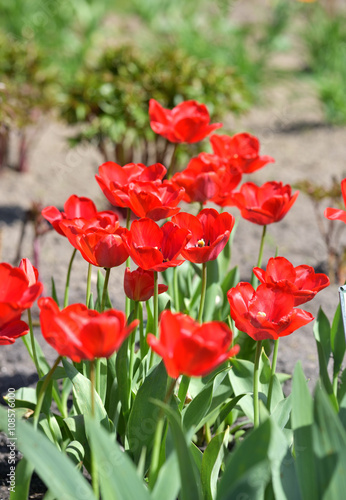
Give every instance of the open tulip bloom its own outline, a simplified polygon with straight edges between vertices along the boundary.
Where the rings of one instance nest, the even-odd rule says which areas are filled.
[[[222,126],[222,123],[209,124],[210,120],[209,113],[205,105],[192,100],[182,102],[171,110],[164,108],[155,100],[151,99],[149,103],[149,108],[150,126],[155,133],[163,136],[169,141],[173,143],[183,143],[181,142],[192,143],[199,142],[205,138],[213,131]]]
[[[295,267],[284,257],[278,257],[274,258],[270,258],[265,271],[257,267],[252,270],[261,283],[276,284],[285,287],[291,292],[294,297],[294,306],[297,306],[313,299],[316,294],[321,290],[329,286],[330,282],[329,278],[324,273],[315,273],[314,269],[310,266],[302,265]]]
[[[211,322],[201,325],[190,317],[180,313],[174,314],[167,310],[161,314],[160,321],[160,336],[158,340],[154,335],[149,334],[147,339],[150,346],[163,360],[168,374],[171,378],[176,378],[180,375],[194,376],[196,377],[206,375],[228,359],[236,355],[239,351],[239,346],[235,346],[231,348],[232,338],[232,333],[228,326],[222,322]]]
[[[266,227],[283,219],[298,198],[289,185],[273,181],[258,186],[251,182],[240,183],[245,176],[274,161],[270,156],[261,156],[259,141],[248,133],[211,136],[212,154],[204,152],[186,162],[187,167],[173,176],[175,145],[201,141],[222,124],[211,124],[207,107],[194,101],[185,101],[169,111],[151,98],[148,120],[154,132],[167,139],[157,138],[159,157],[173,150],[171,165],[133,163],[122,166],[110,161],[100,165],[96,179],[106,199],[116,208],[127,209],[126,228],[113,210],[98,211],[92,199],[70,195],[62,211],[50,205],[41,213],[74,249],[67,270],[63,304],[59,306],[60,291],[52,279],[52,297],[39,298],[43,288],[38,273],[27,258],[17,268],[7,263],[0,264],[0,345],[11,344],[20,336],[34,362],[40,380],[36,390],[29,388],[14,394],[19,410],[15,418],[0,405],[0,430],[11,431],[15,421],[19,448],[26,460],[16,469],[16,499],[26,500],[33,470],[38,470],[52,498],[75,498],[79,491],[84,498],[156,500],[193,499],[227,500],[246,495],[250,498],[341,498],[346,488],[344,479],[346,435],[342,416],[345,409],[346,373],[343,369],[345,342],[339,308],[331,325],[321,309],[313,329],[318,349],[320,380],[313,400],[301,368],[296,367],[291,398],[285,396],[276,366],[279,340],[311,322],[314,316],[298,307],[329,285],[328,277],[307,265],[295,266],[283,256],[271,257],[262,269]],[[245,220],[263,226],[260,248],[251,283],[239,282],[239,273],[232,252],[235,219],[228,211],[214,208],[236,206]],[[77,249],[87,263],[85,304],[69,302],[71,268]],[[49,363],[35,338],[30,309],[38,301],[41,336],[58,353],[54,364]],[[124,291],[124,312],[113,307],[111,281],[116,273],[117,300]],[[346,222],[345,210],[327,208],[324,216]],[[79,472],[81,467],[90,474],[92,484]],[[125,271],[111,272],[112,268],[126,263]],[[343,198],[346,205],[346,178],[342,183]],[[185,208],[181,212],[181,202],[200,204]],[[155,152],[155,144],[149,144],[148,153]],[[21,317],[26,310],[28,325]],[[213,207],[202,208],[209,201]]]
[[[43,290],[43,286],[38,280],[38,271],[33,267],[28,259],[22,259],[19,267],[14,267],[7,263],[0,264],[0,345],[10,344],[14,343],[17,338],[29,333],[29,328],[27,324],[20,319],[23,312],[31,307]]]

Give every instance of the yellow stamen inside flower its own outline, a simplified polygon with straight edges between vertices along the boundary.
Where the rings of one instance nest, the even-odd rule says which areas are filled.
[[[197,245],[199,248],[200,246],[200,248],[205,246],[205,242],[203,238],[199,240],[198,240]]]
[[[257,316],[262,317],[266,317],[266,313],[262,311],[259,311],[257,314]]]

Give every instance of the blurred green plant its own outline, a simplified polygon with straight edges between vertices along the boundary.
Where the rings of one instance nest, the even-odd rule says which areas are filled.
[[[346,123],[346,89],[345,85],[346,77],[346,11],[331,11],[317,3],[315,4],[301,6],[306,18],[302,33],[302,37],[307,50],[308,68],[314,78],[320,100],[323,104],[327,120],[332,123]]]
[[[149,100],[153,98],[160,102],[164,107],[171,108],[184,100],[193,99],[205,103],[210,113],[212,121],[222,120],[226,113],[243,111],[249,106],[250,97],[242,80],[232,68],[224,68],[205,60],[200,60],[174,48],[167,47],[149,57],[131,46],[122,46],[118,48],[107,48],[96,64],[91,64],[87,61],[70,86],[64,88],[61,97],[61,116],[70,124],[79,124],[83,126],[81,131],[71,140],[75,144],[86,139],[95,143],[106,161],[111,160],[124,164],[134,161],[146,164],[152,162],[164,162],[166,156],[171,154],[171,146],[166,139],[156,136],[148,126],[148,112]]]
[[[285,42],[285,30],[289,23],[292,9],[291,3],[284,0],[278,0],[271,5],[267,16],[260,22],[235,20],[234,10],[239,2],[235,0],[220,0],[216,2],[210,2],[206,0],[198,0],[194,2],[187,2],[180,0],[174,2],[155,0],[133,0],[119,3],[126,12],[137,15],[147,27],[148,31],[144,40],[153,48],[159,42],[173,45],[202,60],[208,59],[223,67],[233,67],[243,79],[251,95],[253,102],[259,98],[259,85],[270,80],[269,62],[273,51],[281,49]]]
[[[38,124],[40,119],[51,109],[54,103],[54,97],[49,86],[54,82],[54,73],[49,68],[45,69],[43,62],[43,54],[35,42],[29,42],[25,44],[20,43],[11,35],[0,30],[0,104],[0,169],[7,163],[10,137],[10,132],[15,130],[19,137],[17,167],[19,171],[25,171],[27,167],[27,157],[29,144],[33,137],[29,139],[28,126]]]

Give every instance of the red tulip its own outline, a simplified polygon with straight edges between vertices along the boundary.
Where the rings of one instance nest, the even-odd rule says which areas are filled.
[[[15,343],[15,339],[28,333],[29,329],[25,322],[20,320],[21,315],[23,311],[30,308],[38,297],[42,292],[43,288],[42,284],[38,281],[38,272],[27,259],[23,259],[19,267],[13,267],[7,263],[0,263],[0,281],[2,285],[0,289],[0,345]]]
[[[267,164],[275,161],[271,156],[259,156],[259,151],[260,145],[257,138],[247,133],[240,133],[231,137],[226,135],[215,135],[211,136],[210,141],[215,154],[223,158],[228,160],[230,164],[237,168],[241,172],[246,174],[251,173],[261,168]]]
[[[60,222],[60,227],[70,242],[81,254],[85,260],[95,266],[107,268],[111,268],[121,265],[127,258],[129,254],[122,240],[122,235],[127,229],[120,227],[118,222],[106,215],[87,221],[83,219],[65,220]]]
[[[154,271],[146,270],[139,267],[137,269],[131,272],[129,268],[125,268],[124,281],[124,288],[126,296],[132,300],[137,301],[146,301],[150,299],[154,294]],[[168,286],[159,283],[158,288],[158,293],[160,294],[165,292],[168,290]]]
[[[172,222],[176,224],[180,227],[190,231],[191,236],[185,247],[181,252],[182,256],[188,261],[196,263],[203,263],[211,260],[215,260],[226,244],[228,240],[233,227],[235,220],[233,216],[225,212],[220,214],[214,209],[203,209],[196,217],[188,213],[180,213],[172,218]]]
[[[226,168],[225,162],[220,158],[215,155],[211,155],[206,153],[202,153],[191,160],[185,170],[177,173],[172,177],[172,181],[179,186],[185,189],[184,200],[189,203],[194,202],[205,203],[208,201],[218,202],[214,201],[221,196],[221,193],[230,192],[238,185],[241,180],[242,174],[236,169]]]
[[[243,218],[259,225],[265,225],[280,221],[287,213],[294,203],[300,191],[296,191],[292,197],[291,192],[291,185],[284,185],[280,182],[268,182],[259,187],[253,183],[249,182],[242,185],[239,192],[233,193],[232,198],[233,202],[239,209]]]
[[[151,99],[149,103],[149,109],[150,125],[153,131],[174,143],[183,143],[181,142],[193,143],[201,141],[216,129],[222,127],[222,123],[209,124],[210,118],[208,111],[205,105],[192,100],[182,102],[171,110],[164,108],[155,100]]]
[[[208,323],[200,324],[188,316],[180,313],[173,314],[168,309],[162,312],[160,319],[160,339],[149,333],[147,340],[152,350],[162,357],[168,374],[171,378],[176,378],[180,375],[195,376],[197,377],[206,375],[212,371],[225,361],[234,356],[239,352],[239,346],[235,346],[231,349],[232,337],[232,332],[224,322],[214,321]]]
[[[154,164],[148,167],[141,163],[137,164],[131,163],[122,167],[114,162],[106,162],[99,167],[99,175],[95,176],[98,183],[109,202],[115,206],[128,208],[130,205],[128,193],[129,185],[138,182],[150,182],[156,184],[160,184],[167,171],[165,167],[159,163]]]
[[[118,350],[123,342],[131,332],[138,325],[138,320],[133,321],[130,325],[126,326],[126,320],[123,312],[111,309],[102,313],[89,309],[84,304],[73,304],[60,311],[53,298],[41,298],[38,303],[40,310],[40,319],[42,334],[46,341],[57,351],[59,355],[71,358],[74,362],[79,362],[83,359],[93,360],[94,358],[108,357]]]
[[[327,207],[324,212],[324,216],[328,219],[333,220],[340,220],[346,223],[346,211],[341,209],[338,209]],[[346,178],[342,180],[341,184],[341,188],[344,205],[346,206]]]
[[[302,326],[308,323],[314,319],[311,314],[300,309],[294,308],[295,300],[294,295],[281,286],[266,284],[260,284],[256,291],[249,283],[241,282],[236,286],[228,291],[227,296],[230,306],[230,312],[237,328],[246,333],[255,340],[274,339],[288,335]]]
[[[170,217],[179,212],[180,208],[177,206],[184,196],[184,189],[166,181],[160,185],[156,185],[151,182],[138,182],[129,185],[128,193],[129,201],[129,208],[139,217],[147,217],[155,221]]]
[[[117,221],[117,216],[112,212],[108,211],[102,212],[98,212],[94,203],[91,199],[84,197],[79,197],[76,195],[71,195],[64,205],[64,211],[60,212],[56,207],[52,206],[47,207],[42,210],[42,214],[45,219],[52,224],[54,229],[61,235],[65,236],[60,227],[60,222],[63,220],[70,220],[78,218],[89,219],[95,218],[100,214],[111,214]]]
[[[321,290],[330,284],[329,278],[325,274],[321,273],[316,274],[313,268],[306,265],[302,265],[295,267],[284,257],[278,257],[274,258],[270,258],[265,271],[257,267],[252,270],[261,283],[277,284],[287,288],[289,292],[293,294],[294,298],[294,307],[311,300]]]
[[[153,221],[147,218],[143,218],[138,220],[133,221],[130,230],[122,235],[124,241],[131,257],[136,264],[143,269],[147,270],[162,271],[169,267],[175,267],[182,264],[184,260],[178,258],[187,241],[189,230],[180,228],[171,222],[166,222],[161,228]]]

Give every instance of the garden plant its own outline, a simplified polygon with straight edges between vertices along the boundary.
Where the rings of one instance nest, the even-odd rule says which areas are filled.
[[[262,258],[265,237],[272,224],[279,223],[293,207],[299,192],[277,180],[258,186],[245,177],[275,160],[261,153],[258,139],[247,133],[223,134],[221,123],[212,123],[206,106],[191,99],[169,109],[153,99],[149,102],[148,123],[153,131],[174,145],[169,165],[133,163],[120,165],[110,160],[99,167],[96,180],[111,206],[99,212],[91,199],[74,194],[66,200],[63,212],[52,205],[43,209],[42,215],[71,246],[64,297],[57,297],[53,278],[51,296],[43,296],[38,270],[24,257],[17,268],[7,263],[0,264],[0,345],[24,342],[40,376],[36,388],[23,388],[6,396],[8,408],[0,407],[0,428],[24,455],[16,467],[10,466],[8,484],[11,499],[27,499],[34,470],[48,487],[44,499],[71,499],[216,500],[237,499],[318,499],[343,498],[346,485],[346,372],[342,370],[345,342],[341,311],[338,306],[332,324],[321,309],[316,319],[301,307],[330,283],[327,276],[302,263],[295,267],[279,250],[265,263]],[[294,371],[291,394],[284,394],[283,383],[292,376],[275,372],[280,337],[300,334],[297,330],[308,323],[313,328],[318,352],[320,378],[312,396],[299,361]],[[239,281],[239,272],[232,258],[232,239],[236,237],[235,219],[226,207],[238,207],[241,218],[263,228],[250,282]],[[86,260],[85,303],[69,304],[69,291],[76,251]],[[108,288],[113,268],[126,263],[123,286],[126,297],[124,311],[114,310]],[[210,140],[211,150],[192,157],[184,170],[176,171],[175,155],[180,147]],[[56,361],[50,366],[34,334],[30,309],[37,300],[40,311],[40,334],[56,351]],[[325,217],[346,221],[344,209],[327,208]],[[93,291],[91,277],[97,268],[97,289]],[[28,315],[28,324],[21,318],[25,310]]]

